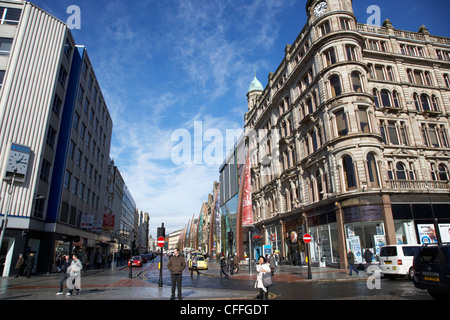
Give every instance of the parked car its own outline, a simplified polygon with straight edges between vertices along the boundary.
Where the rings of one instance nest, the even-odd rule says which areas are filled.
[[[141,254],[140,256],[141,258],[143,263],[147,263],[147,259],[148,261],[147,256],[146,254]]]
[[[383,276],[392,278],[399,277],[408,276],[412,281],[414,272],[413,265],[414,255],[417,250],[420,249],[420,245],[387,245],[380,248],[379,263],[380,269]]]
[[[133,267],[135,266],[138,267],[142,267],[142,258],[139,256],[133,256],[128,262],[128,266],[130,266],[130,262]]]
[[[204,256],[200,254],[197,254],[189,260],[188,261],[188,268],[192,270],[192,266],[196,264],[197,265],[197,269],[202,270],[206,270],[208,269],[208,265],[207,261],[204,257]]]
[[[423,290],[427,290],[432,297],[437,300],[446,299],[444,300],[450,299],[450,243],[445,243],[443,244],[429,244],[423,245],[414,257],[414,275],[413,282],[416,287]]]

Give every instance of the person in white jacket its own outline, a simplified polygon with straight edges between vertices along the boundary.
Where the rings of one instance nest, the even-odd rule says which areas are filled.
[[[81,277],[82,263],[74,253],[73,258],[73,259],[68,269],[68,272],[70,276],[67,281],[67,286],[69,290],[69,292],[65,295],[70,296],[73,294],[73,289],[76,289],[76,294],[78,295],[81,289]]]
[[[257,278],[255,284],[255,288],[259,288],[260,292],[259,299],[263,300],[268,300],[268,296],[269,292],[267,287],[264,286],[263,282],[262,277],[264,273],[270,273],[271,271],[269,263],[267,263],[264,257],[260,256],[257,263],[256,267],[257,273],[258,271]]]

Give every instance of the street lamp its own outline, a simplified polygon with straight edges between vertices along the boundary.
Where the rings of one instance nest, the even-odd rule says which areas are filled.
[[[434,227],[435,229],[435,233],[437,238],[438,244],[442,243],[438,224],[437,219],[435,216],[434,211],[433,204],[431,198],[430,191],[428,185],[428,183],[425,183],[425,186],[428,192],[428,196],[430,204]]]

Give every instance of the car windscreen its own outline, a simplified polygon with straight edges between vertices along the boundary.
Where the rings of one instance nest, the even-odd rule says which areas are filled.
[[[382,247],[380,251],[380,256],[385,257],[389,257],[398,255],[397,254],[397,248],[395,247]]]
[[[404,256],[414,256],[415,252],[421,247],[419,246],[415,247],[404,247],[402,248]]]
[[[199,256],[195,258],[197,259],[195,260],[200,261],[204,261],[205,260],[203,256]]]

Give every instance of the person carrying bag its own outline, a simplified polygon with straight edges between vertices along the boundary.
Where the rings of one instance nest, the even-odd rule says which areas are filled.
[[[255,288],[259,288],[260,290],[259,300],[268,300],[268,296],[269,292],[268,288],[274,285],[272,280],[271,273],[270,265],[268,264],[263,256],[260,256],[257,263],[256,268],[256,269],[258,273],[257,278],[255,284]]]

